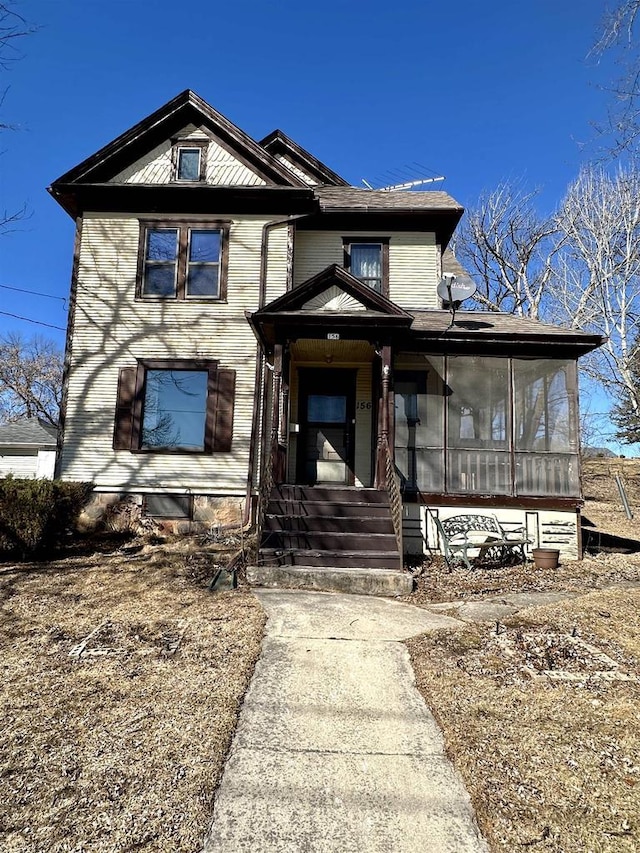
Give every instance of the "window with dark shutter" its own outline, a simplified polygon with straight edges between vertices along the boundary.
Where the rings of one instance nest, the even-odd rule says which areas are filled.
[[[145,452],[211,453],[231,451],[235,386],[235,370],[218,368],[218,361],[190,360],[141,360],[136,367],[124,368],[120,370],[114,433],[114,448]]]
[[[132,446],[132,434],[133,412],[136,395],[136,383],[137,367],[123,367],[119,372],[117,398],[114,428],[113,444],[114,450],[130,450]]]

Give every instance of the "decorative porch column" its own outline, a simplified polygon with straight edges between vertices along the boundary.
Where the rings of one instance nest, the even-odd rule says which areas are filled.
[[[390,425],[391,421],[389,408],[390,402],[391,360],[391,346],[383,346],[381,350],[381,392],[377,434],[376,469],[375,484],[376,488],[382,489],[386,487],[386,455],[390,450]]]

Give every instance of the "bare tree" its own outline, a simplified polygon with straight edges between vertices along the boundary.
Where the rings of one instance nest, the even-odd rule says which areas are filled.
[[[600,132],[612,137],[611,152],[615,155],[636,149],[640,134],[640,51],[638,47],[638,22],[640,18],[640,0],[621,0],[616,7],[605,15],[599,37],[591,54],[600,57],[607,54],[614,56],[621,67],[621,74],[610,86],[612,99],[608,112],[608,118],[604,125],[595,125]]]
[[[636,384],[637,373],[634,369],[634,357],[640,321],[640,173],[632,168],[620,168],[613,176],[593,167],[584,170],[569,189],[556,219],[562,238],[554,265],[554,275],[549,288],[557,312],[556,317],[572,328],[579,328],[606,336],[606,343],[583,361],[583,368],[618,405],[623,402],[640,416],[640,387]]]
[[[543,312],[547,286],[552,273],[554,257],[558,247],[557,227],[553,218],[538,215],[535,206],[538,191],[528,191],[519,183],[505,181],[491,192],[481,197],[476,205],[468,211],[456,238],[455,251],[457,258],[473,277],[479,287],[474,298],[479,308],[536,318]]]
[[[18,48],[18,44],[21,38],[36,31],[17,11],[13,2],[0,3],[0,71],[7,71],[15,60],[21,58],[21,54]],[[0,233],[9,229],[11,225],[25,216],[26,212],[26,205],[17,210],[0,210]],[[11,124],[0,118],[0,130],[14,129]],[[0,110],[3,106],[7,91],[7,86],[0,90]]]
[[[25,340],[15,333],[0,338],[0,422],[11,422],[24,417],[37,417],[53,425],[57,425],[62,389],[62,354],[54,342],[38,337]]]

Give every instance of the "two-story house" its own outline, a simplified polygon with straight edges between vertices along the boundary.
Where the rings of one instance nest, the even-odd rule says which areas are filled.
[[[580,496],[576,359],[601,343],[597,337],[503,314],[457,312],[455,321],[436,293],[443,273],[460,271],[447,246],[464,210],[445,192],[358,190],[278,130],[257,143],[192,92],[187,90],[51,184],[50,192],[76,222],[61,443],[57,469],[61,478],[96,482],[96,501],[103,505],[127,494],[141,503],[146,514],[185,525],[224,523],[239,514],[260,519],[263,531],[261,562],[287,565],[400,568],[402,555],[439,547],[433,519],[457,513],[495,513],[504,525],[523,526],[532,545],[559,546],[566,558],[578,553]]]

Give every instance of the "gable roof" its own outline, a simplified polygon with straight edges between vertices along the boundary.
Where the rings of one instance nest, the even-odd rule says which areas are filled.
[[[56,448],[57,428],[36,418],[25,418],[12,423],[0,425],[0,446],[6,446],[10,445],[17,446],[44,447]]]
[[[349,186],[348,182],[280,130],[276,129],[259,142],[261,146],[275,156],[280,155],[284,156],[304,172],[316,179],[317,183],[328,185]]]
[[[277,298],[253,315],[274,314],[295,311],[304,311],[307,304],[315,297],[331,286],[337,285],[340,289],[363,305],[365,310],[374,311],[380,314],[410,318],[409,314],[393,302],[364,283],[338,264],[332,264],[299,286]]]
[[[306,187],[305,183],[274,156],[191,90],[187,89],[53,182],[53,190],[59,184],[82,183],[101,183],[109,180],[161,143],[189,124],[202,125],[237,153],[268,182],[273,185],[296,187]]]
[[[258,339],[267,345],[273,344],[279,337],[285,340],[294,328],[297,335],[314,337],[325,336],[328,329],[338,328],[348,336],[365,339],[371,335],[377,336],[382,331],[389,332],[408,329],[413,319],[411,315],[383,295],[378,293],[337,264],[332,264],[299,286],[277,298],[263,308],[246,315]],[[327,293],[327,304],[316,298]],[[350,298],[342,300],[338,297],[340,292]]]

